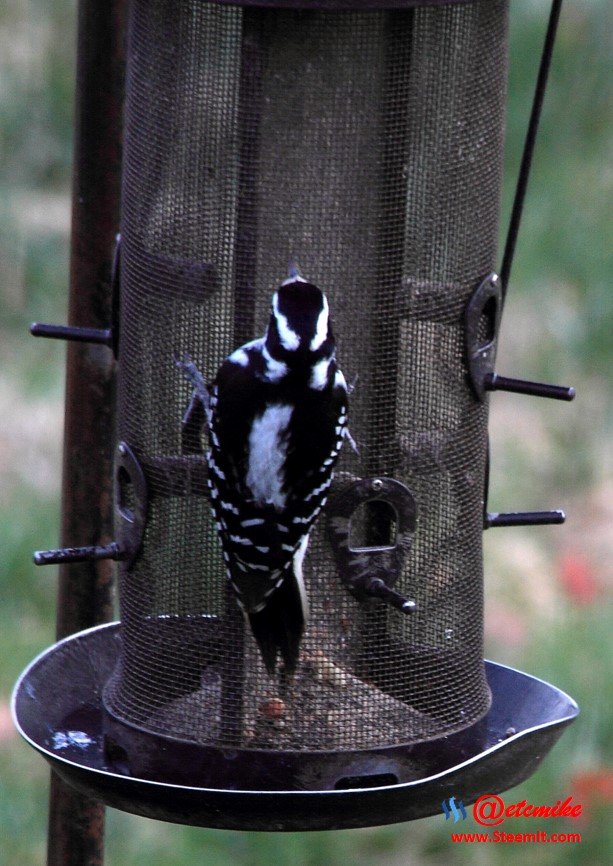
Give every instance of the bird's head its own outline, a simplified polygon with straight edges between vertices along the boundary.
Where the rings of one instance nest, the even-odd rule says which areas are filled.
[[[297,272],[290,271],[290,276],[279,287],[273,296],[270,321],[266,334],[266,346],[272,357],[290,365],[307,363],[311,365],[324,358],[332,356],[334,352],[334,342],[329,319],[328,301],[320,289],[300,276]]]

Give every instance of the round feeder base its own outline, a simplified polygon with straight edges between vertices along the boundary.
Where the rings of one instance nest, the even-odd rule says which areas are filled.
[[[321,790],[286,790],[264,785],[262,791],[241,786],[240,761],[232,785],[202,785],[196,774],[189,784],[177,784],[163,778],[136,778],[122,761],[121,750],[114,755],[107,742],[108,724],[101,694],[119,656],[122,641],[118,622],[78,633],[47,649],[26,668],[16,685],[13,697],[13,716],[20,734],[49,761],[54,770],[70,785],[114,808],[159,820],[224,829],[282,831],[341,829],[397,823],[439,813],[443,800],[456,795],[467,805],[483,794],[501,792],[528,778],[579,711],[575,701],[552,685],[502,665],[485,662],[493,702],[486,718],[463,732],[406,748],[394,756],[394,749],[344,755],[338,765],[339,752],[321,762]],[[257,755],[263,773],[281,759],[277,754],[263,751]],[[395,760],[412,767],[411,774],[422,776],[398,783]]]

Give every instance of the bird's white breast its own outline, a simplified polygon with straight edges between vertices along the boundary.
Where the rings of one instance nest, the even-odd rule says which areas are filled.
[[[285,508],[286,496],[283,490],[284,478],[284,466],[288,444],[286,434],[293,410],[292,406],[287,405],[269,404],[261,415],[254,420],[249,437],[248,468],[246,482],[255,500],[260,504],[270,504],[279,509]]]

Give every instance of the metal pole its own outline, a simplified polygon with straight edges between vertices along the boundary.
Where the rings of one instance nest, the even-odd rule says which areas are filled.
[[[78,10],[77,59],[73,177],[69,325],[105,329],[111,324],[111,270],[114,240],[119,228],[121,141],[124,64],[125,0],[80,0]],[[112,460],[114,436],[114,360],[110,348],[99,344],[71,343],[67,347],[66,397],[62,502],[62,545],[105,545],[112,539]],[[52,773],[48,836],[48,866],[101,866],[103,859],[104,806],[74,791]],[[112,618],[112,563],[102,560],[63,565],[60,569],[57,610],[57,639]]]

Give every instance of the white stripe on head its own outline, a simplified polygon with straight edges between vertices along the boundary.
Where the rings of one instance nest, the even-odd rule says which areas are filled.
[[[274,315],[280,340],[282,345],[286,350],[291,351],[298,349],[300,342],[300,336],[294,330],[290,328],[287,317],[283,314],[279,312],[278,305],[278,294],[276,291],[273,296],[272,305]]]
[[[322,296],[323,305],[318,317],[315,334],[310,343],[310,350],[315,351],[320,348],[327,338],[328,334],[329,306],[326,297]]]

